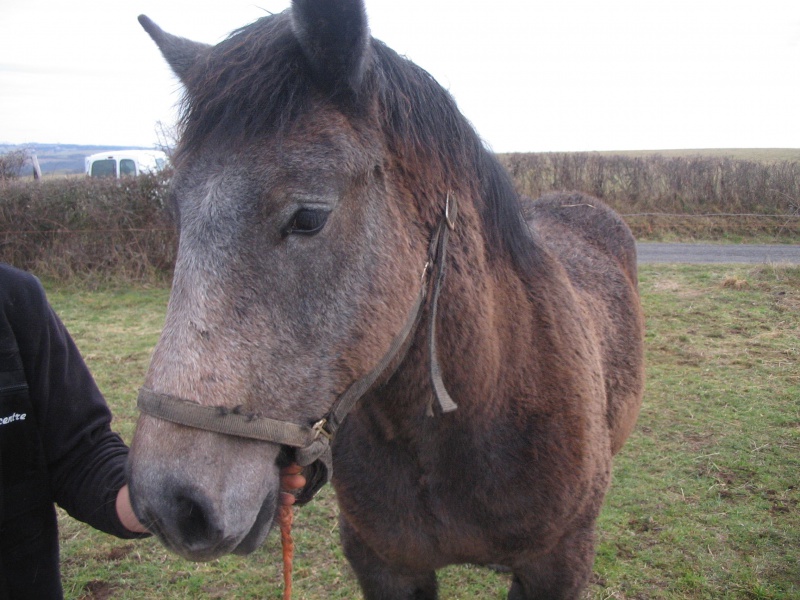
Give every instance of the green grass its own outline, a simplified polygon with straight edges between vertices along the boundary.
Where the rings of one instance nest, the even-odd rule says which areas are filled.
[[[641,291],[647,319],[648,388],[637,428],[615,462],[613,485],[600,518],[595,576],[587,599],[800,599],[800,268],[777,266],[744,267],[659,265],[641,268]],[[67,598],[281,598],[280,546],[275,536],[250,557],[227,557],[205,564],[188,563],[169,554],[154,540],[122,541],[95,531],[61,514],[63,576]],[[48,285],[49,297],[77,341],[116,415],[115,426],[129,442],[135,421],[135,397],[160,328],[168,294],[164,289],[120,288],[94,291]],[[310,600],[360,598],[357,586],[338,545],[335,499],[330,488],[296,515],[295,597]],[[505,599],[509,576],[463,565],[439,573],[442,599]]]
[[[596,571],[611,598],[800,598],[800,365],[800,269],[762,266],[754,269],[659,266],[646,268],[641,273],[643,301],[647,315],[648,389],[637,429],[617,461],[613,486],[601,519],[601,539]]]

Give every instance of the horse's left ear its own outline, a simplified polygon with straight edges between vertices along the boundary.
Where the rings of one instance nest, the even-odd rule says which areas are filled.
[[[164,31],[146,15],[139,15],[138,21],[155,42],[172,69],[185,85],[187,80],[187,74],[196,61],[207,53],[210,46],[170,34]]]
[[[366,69],[371,39],[363,0],[292,0],[292,19],[293,31],[309,62],[316,82],[321,86],[332,92],[349,92],[357,94],[360,90]]]

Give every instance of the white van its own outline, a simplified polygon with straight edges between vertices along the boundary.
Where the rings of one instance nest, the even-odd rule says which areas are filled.
[[[167,164],[167,156],[163,151],[153,150],[115,150],[89,155],[85,160],[85,174],[92,177],[113,177],[118,178],[128,176],[135,176],[147,173],[156,173],[162,170]]]

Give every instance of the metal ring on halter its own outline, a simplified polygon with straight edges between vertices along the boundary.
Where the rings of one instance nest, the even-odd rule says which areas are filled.
[[[451,191],[448,191],[446,199],[445,214],[445,220],[450,230],[454,230],[457,213],[457,205],[454,198],[451,204]]]

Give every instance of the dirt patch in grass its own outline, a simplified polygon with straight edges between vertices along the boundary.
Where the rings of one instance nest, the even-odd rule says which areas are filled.
[[[83,589],[83,594],[79,596],[80,600],[109,600],[115,597],[116,586],[113,585],[106,581],[93,580],[86,583]]]
[[[106,553],[104,560],[111,562],[116,562],[124,559],[130,554],[134,551],[134,546],[131,544],[124,545],[112,548],[109,552]]]

